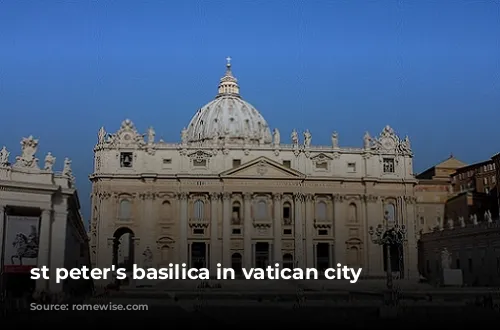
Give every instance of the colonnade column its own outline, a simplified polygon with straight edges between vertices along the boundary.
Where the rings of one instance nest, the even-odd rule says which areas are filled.
[[[49,209],[43,209],[41,213],[41,217],[39,235],[39,247],[37,263],[38,267],[45,266],[50,267],[50,244],[52,224],[52,211]],[[42,278],[37,280],[36,285],[36,290],[47,290],[48,288],[49,281]],[[50,277],[54,276],[54,274],[50,274]]]
[[[295,224],[295,267],[300,268],[304,268],[304,263],[303,234],[303,224],[302,205],[304,198],[303,193],[297,193],[294,197],[294,212],[295,218],[294,216]]]
[[[369,232],[370,227],[376,228],[379,225],[386,225],[383,221],[383,209],[382,202],[378,196],[370,195],[366,195],[366,214],[365,218],[366,224],[366,230],[365,234],[366,248],[368,251],[367,255],[368,259],[365,263],[365,267],[366,269],[365,274],[371,276],[384,276],[385,274],[383,270],[383,247],[372,242]]]
[[[305,226],[306,236],[305,240],[306,258],[306,268],[314,268],[314,248],[313,244],[314,224],[314,213],[313,211],[314,195],[308,193],[305,198]]]
[[[218,225],[220,205],[220,193],[211,193],[210,198],[211,213],[210,220],[210,256],[209,260],[210,264],[210,274],[216,274],[216,265],[220,262],[221,258],[221,251],[219,239],[219,234]]]
[[[282,249],[282,213],[281,194],[274,194],[273,198],[274,206],[274,218],[273,225],[274,239],[273,250],[274,248],[273,255],[274,263],[279,263],[281,267],[283,261],[282,254],[283,256]]]
[[[223,195],[223,233],[222,256],[222,263],[223,267],[231,267],[231,193],[225,192]]]
[[[180,205],[180,214],[179,235],[179,240],[178,244],[179,250],[179,263],[188,263],[189,258],[188,257],[188,241],[187,236],[189,224],[188,223],[188,193],[183,192],[179,195]]]
[[[253,258],[252,245],[253,222],[251,218],[252,198],[252,193],[245,193],[243,197],[244,197],[244,219],[243,223],[244,227],[243,229],[244,237],[244,243],[243,264],[246,269],[252,268],[253,262],[252,263]]]
[[[140,195],[142,202],[142,209],[143,219],[141,219],[144,224],[144,228],[141,234],[142,241],[143,245],[140,249],[141,255],[149,246],[149,248],[153,254],[153,259],[151,263],[151,266],[147,265],[141,265],[144,267],[156,267],[154,257],[158,257],[158,252],[154,243],[156,242],[155,235],[155,230],[156,220],[154,217],[157,212],[154,212],[154,204],[155,194],[147,192]],[[143,260],[140,260],[141,264]],[[158,261],[158,259],[155,260]]]
[[[334,264],[339,263],[343,265],[346,264],[346,240],[348,236],[347,234],[346,223],[345,209],[344,200],[343,196],[338,194],[334,196],[334,217],[335,253]]]
[[[3,246],[3,243],[5,228],[4,228],[6,223],[5,216],[5,212],[6,208],[5,205],[0,204],[0,250]]]

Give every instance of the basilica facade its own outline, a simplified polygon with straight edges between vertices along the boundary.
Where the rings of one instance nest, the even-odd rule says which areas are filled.
[[[362,277],[384,276],[384,248],[371,242],[370,227],[404,224],[407,231],[406,240],[394,254],[399,262],[392,261],[392,269],[404,278],[414,278],[418,275],[417,266],[415,187],[417,182],[413,173],[412,154],[409,139],[398,137],[389,125],[373,138],[368,132],[360,140],[361,148],[342,147],[337,133],[332,132],[331,145],[316,146],[312,141],[313,134],[308,131],[286,133],[292,144],[282,143],[280,130],[271,129],[261,113],[240,96],[239,86],[228,61],[225,75],[221,78],[216,98],[196,112],[176,143],[155,140],[155,132],[152,127],[144,134],[139,133],[131,120],[124,120],[117,132],[111,134],[101,127],[94,151],[94,171],[91,175],[92,189],[91,247],[93,264],[98,267],[121,264],[127,267],[134,263],[144,267],[167,267],[171,263],[185,263],[190,267],[205,267],[214,270],[217,263],[236,269],[267,266],[278,263],[284,267],[314,267],[320,270],[340,264],[363,268]]]

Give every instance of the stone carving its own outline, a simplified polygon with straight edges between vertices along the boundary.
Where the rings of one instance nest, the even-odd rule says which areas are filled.
[[[215,192],[211,192],[209,196],[211,201],[218,201],[220,198],[220,193]]]
[[[280,193],[277,193],[273,194],[273,199],[275,202],[279,202],[282,198],[282,195]]]
[[[444,248],[441,252],[441,265],[443,270],[445,269],[449,269],[451,268],[452,258],[450,252],[446,249],[448,248]]]
[[[453,229],[454,227],[454,220],[450,218],[448,220],[448,227],[449,229]]]
[[[291,134],[292,143],[294,147],[298,147],[299,141],[298,134],[296,130],[294,129]]]
[[[5,146],[4,145],[0,151],[0,166],[6,166],[9,164],[9,160],[10,152],[9,153]]]
[[[364,141],[364,149],[368,150],[369,148],[370,150],[371,146],[372,139],[368,131],[367,132],[366,131],[363,139]]]
[[[411,154],[411,144],[408,136],[406,136],[404,140],[399,143],[398,148],[399,149],[398,151],[403,154]]]
[[[50,153],[52,152],[48,152],[45,158],[44,170],[52,172],[54,164],[55,164],[56,158]]]
[[[71,165],[72,161],[68,158],[65,158],[64,163],[64,165],[62,173],[65,176],[72,177],[72,172]]]
[[[109,143],[114,146],[119,143],[125,145],[130,145],[134,144],[140,147],[142,147],[146,144],[144,139],[144,135],[139,134],[136,129],[133,123],[130,119],[127,119],[122,122],[119,130],[114,134],[109,135]]]
[[[148,140],[148,144],[153,144],[155,139],[155,129],[154,131],[153,127],[149,127],[148,132],[147,130]]]
[[[463,228],[467,226],[466,225],[465,220],[463,216],[460,216],[459,219],[460,226]]]
[[[153,254],[149,246],[148,246],[142,254],[144,258],[143,260],[144,264],[144,268],[151,268],[153,263]]]
[[[491,213],[489,210],[486,210],[484,216],[485,221],[487,221],[487,223],[492,223],[493,221]]]
[[[308,129],[303,133],[304,137],[304,146],[305,148],[309,148],[311,144],[312,136]]]
[[[105,140],[106,136],[106,132],[104,127],[101,127],[98,132],[98,143],[101,144],[105,143],[106,142]]]
[[[331,138],[332,143],[332,147],[335,149],[339,148],[339,146],[338,142],[339,142],[338,138],[338,134],[337,132],[333,132]]]
[[[223,195],[223,200],[230,200],[232,196],[230,192],[224,192]]]
[[[16,166],[23,167],[34,168],[38,168],[38,160],[35,156],[38,146],[38,140],[33,137],[32,135],[27,138],[23,138],[21,142],[22,150],[22,155],[17,157],[16,158]]]
[[[276,127],[273,132],[273,140],[274,146],[279,146],[280,144],[280,134],[278,129]]]
[[[371,138],[372,144],[372,148],[378,151],[396,151],[397,146],[399,142],[399,139],[394,132],[394,131],[388,124],[380,134],[379,138]]]

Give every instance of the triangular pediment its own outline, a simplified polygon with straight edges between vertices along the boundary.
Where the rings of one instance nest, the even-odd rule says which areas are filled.
[[[320,161],[333,160],[333,158],[329,156],[324,153],[320,153],[311,157],[311,160],[318,160]]]
[[[243,164],[235,168],[225,171],[220,174],[221,177],[236,178],[262,178],[285,179],[302,179],[306,176],[298,171],[286,167],[266,157],[258,157],[258,158]]]

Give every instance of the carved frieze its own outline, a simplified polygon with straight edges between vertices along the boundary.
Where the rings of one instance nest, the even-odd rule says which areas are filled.
[[[186,201],[188,199],[189,195],[189,194],[185,192],[181,192],[178,194],[178,198],[182,201]]]
[[[300,192],[294,194],[294,201],[298,203],[303,201],[304,199],[304,194]]]
[[[378,201],[379,200],[379,196],[368,194],[366,195],[365,196],[365,201],[370,203],[374,203]]]
[[[333,196],[334,202],[339,203],[343,202],[344,200],[344,196],[340,194],[336,194]]]
[[[276,203],[277,202],[281,201],[282,197],[282,194],[280,193],[276,193],[274,194],[273,195],[273,199]]]
[[[220,200],[221,196],[221,193],[217,192],[211,192],[209,196],[210,200],[212,201],[216,201]]]

